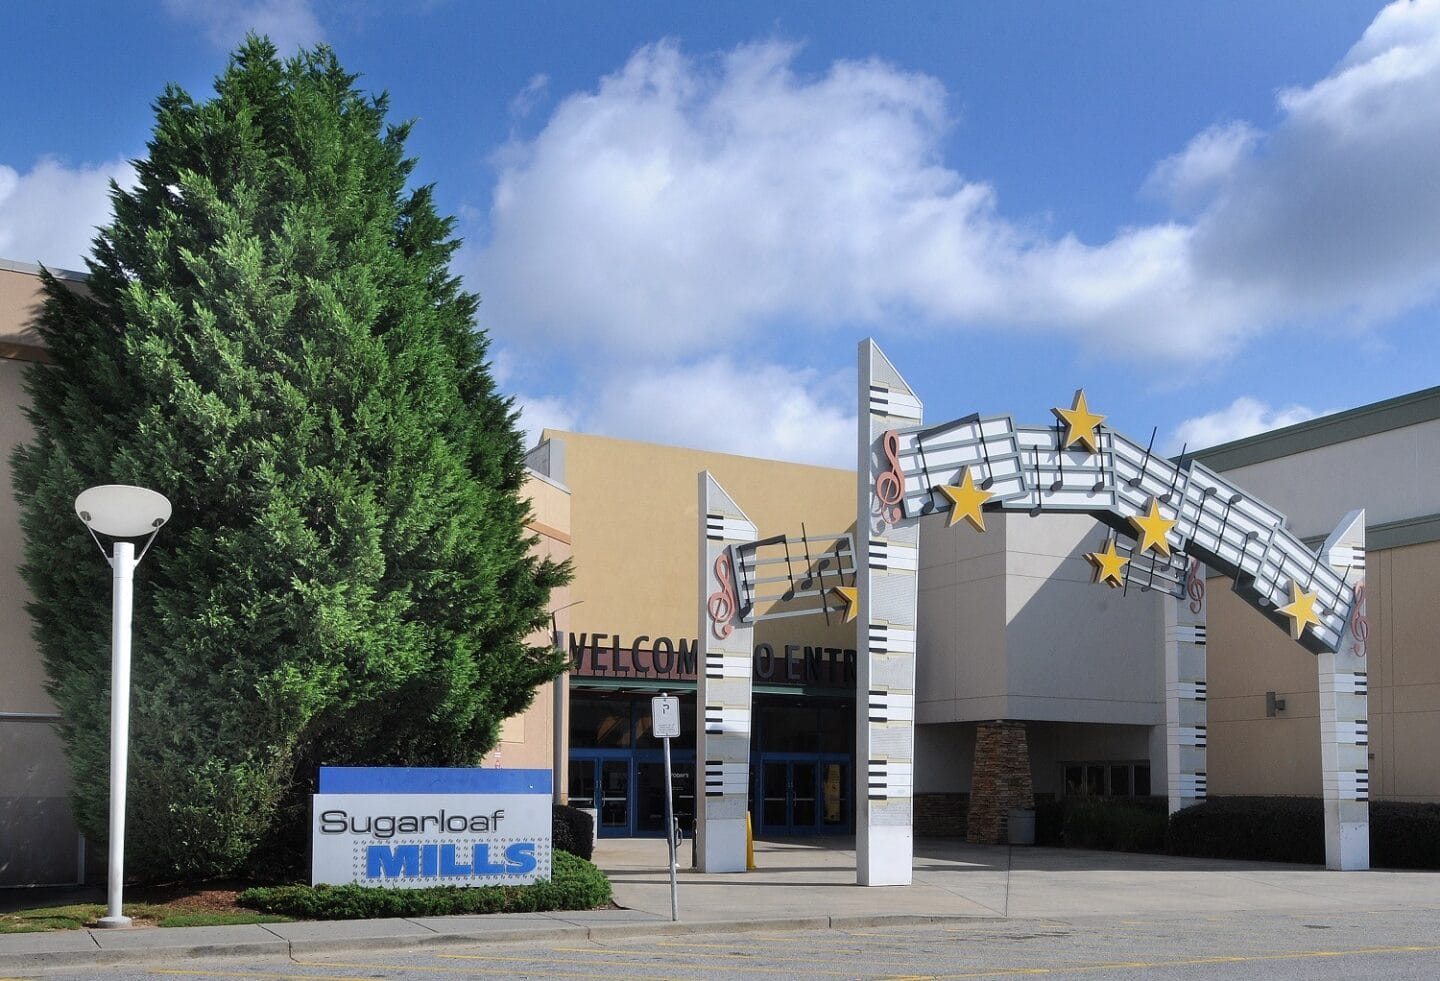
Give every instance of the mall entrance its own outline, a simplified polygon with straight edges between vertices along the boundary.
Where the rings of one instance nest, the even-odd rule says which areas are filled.
[[[756,836],[805,836],[853,834],[853,698],[825,694],[756,692],[753,719],[749,804]],[[568,798],[571,804],[596,810],[598,838],[664,836],[664,778],[662,746],[650,733],[650,691],[585,689],[571,680]],[[693,834],[695,813],[695,693],[669,688],[681,698],[682,735],[671,742],[675,815],[687,837]]]
[[[754,757],[752,775],[755,788],[752,792],[752,814],[757,815],[756,832],[762,836],[847,834],[852,832],[851,782],[852,778],[850,758],[832,754],[764,754]]]

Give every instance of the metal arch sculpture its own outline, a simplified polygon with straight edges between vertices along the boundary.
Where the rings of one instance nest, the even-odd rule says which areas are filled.
[[[887,525],[941,510],[977,519],[984,509],[1038,513],[1087,513],[1138,543],[1137,551],[1166,561],[1154,571],[1173,583],[1184,575],[1183,556],[1191,556],[1234,579],[1239,593],[1312,653],[1335,652],[1340,646],[1355,595],[1345,578],[1289,530],[1284,515],[1194,459],[1175,463],[1097,421],[1083,430],[1063,421],[1053,426],[1018,426],[1008,415],[970,416],[937,426],[886,430],[880,438],[888,467],[875,477],[881,520]],[[903,488],[897,501],[885,504],[893,498],[896,485]],[[1084,408],[1083,393],[1077,393],[1076,404]]]
[[[857,756],[868,761],[869,773],[857,796],[857,878],[863,885],[908,884],[913,853],[913,715],[916,637],[916,582],[920,516],[949,511],[948,526],[963,519],[983,531],[985,510],[1092,514],[1117,534],[1090,556],[1100,582],[1162,588],[1180,601],[1167,616],[1167,714],[1171,806],[1205,797],[1204,581],[1199,562],[1231,576],[1238,594],[1319,658],[1328,864],[1331,868],[1368,868],[1368,782],[1366,705],[1363,511],[1351,512],[1317,552],[1289,531],[1284,515],[1195,460],[1171,462],[1103,424],[1105,417],[1091,411],[1081,390],[1069,408],[1056,407],[1054,425],[1019,426],[1008,415],[970,416],[926,428],[922,402],[872,341],[865,340],[859,350],[857,579],[860,611],[857,698],[907,701],[913,709],[898,719],[857,717]],[[1181,775],[1176,757],[1187,752],[1201,764]],[[1134,546],[1119,545],[1118,536],[1133,538]]]

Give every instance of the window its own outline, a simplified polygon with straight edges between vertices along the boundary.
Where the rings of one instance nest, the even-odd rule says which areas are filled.
[[[1150,764],[1142,762],[1067,762],[1062,765],[1064,796],[1094,796],[1115,797],[1150,796]]]
[[[617,748],[626,748],[632,745],[630,706],[628,701],[573,695],[570,702],[570,745],[572,749]]]

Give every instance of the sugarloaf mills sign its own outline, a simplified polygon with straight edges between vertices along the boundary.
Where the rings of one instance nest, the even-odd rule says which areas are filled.
[[[443,885],[474,886],[531,883],[551,877],[552,817],[552,773],[546,770],[462,768],[320,767],[318,793],[312,797],[312,884],[349,884],[394,888],[412,888]]]

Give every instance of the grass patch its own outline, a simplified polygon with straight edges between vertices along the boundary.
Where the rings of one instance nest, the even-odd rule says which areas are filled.
[[[160,920],[157,925],[163,928],[180,927],[236,925],[292,922],[291,918],[283,915],[251,912],[247,910],[239,910],[235,913],[197,912],[186,912],[169,915]]]
[[[136,903],[123,905],[124,914],[131,917],[137,926],[180,927],[197,926],[240,925],[258,923],[287,922],[289,917],[236,908],[233,912],[219,911],[197,911],[182,904]],[[29,933],[80,929],[94,926],[95,922],[106,913],[106,906],[98,902],[48,907],[37,907],[0,914],[0,934]]]

